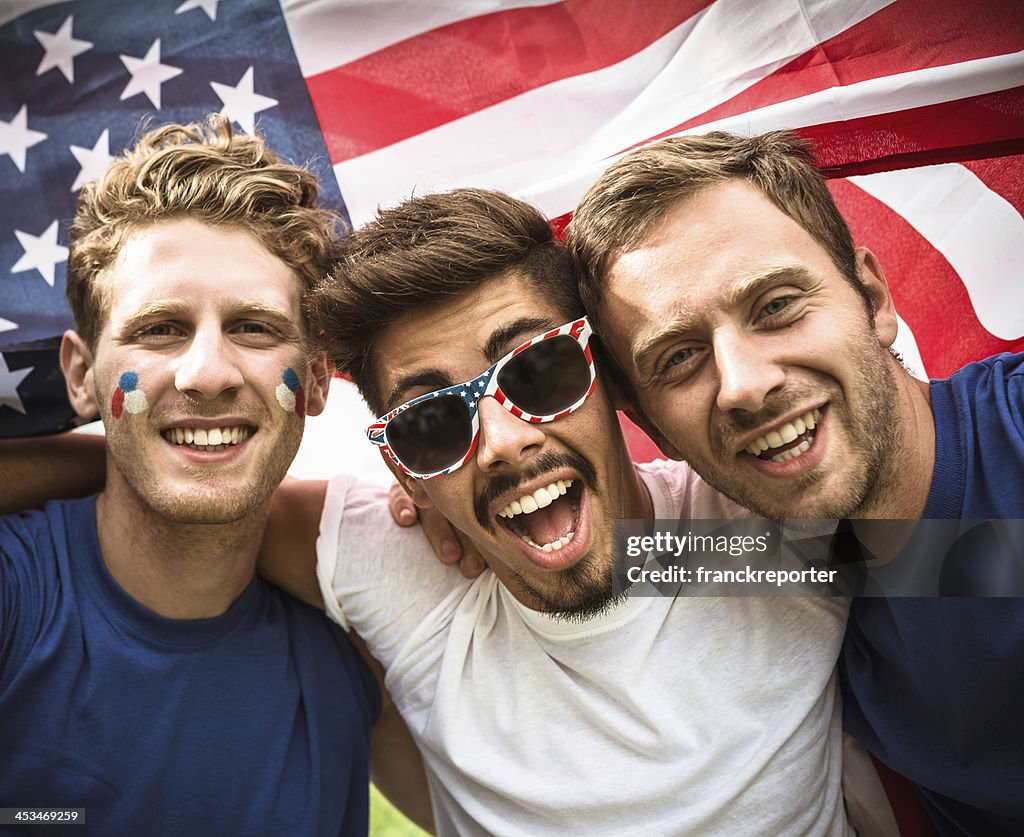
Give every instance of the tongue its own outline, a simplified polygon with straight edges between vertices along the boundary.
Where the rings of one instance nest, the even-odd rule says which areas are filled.
[[[571,503],[565,495],[555,500],[548,506],[527,515],[522,515],[517,519],[523,522],[533,541],[540,545],[550,543],[573,531],[575,523]]]

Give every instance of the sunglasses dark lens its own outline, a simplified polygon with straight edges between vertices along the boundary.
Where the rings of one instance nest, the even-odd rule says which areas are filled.
[[[422,402],[402,412],[388,423],[385,436],[391,449],[409,470],[422,474],[434,473],[452,465],[465,455],[472,441],[472,425],[466,401],[456,395],[445,395]]]
[[[522,410],[537,416],[553,415],[566,409],[585,395],[590,385],[589,364],[582,348],[575,339],[567,335],[561,335],[537,343],[524,350],[505,365],[498,374],[498,384],[511,401]]]

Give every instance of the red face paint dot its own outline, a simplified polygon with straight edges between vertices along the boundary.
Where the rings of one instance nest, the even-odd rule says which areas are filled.
[[[115,419],[118,419],[122,416],[124,407],[124,392],[118,387],[114,392],[111,401],[111,407],[112,413]]]
[[[295,409],[296,415],[300,418],[305,418],[305,396],[303,387],[299,387],[295,392]]]

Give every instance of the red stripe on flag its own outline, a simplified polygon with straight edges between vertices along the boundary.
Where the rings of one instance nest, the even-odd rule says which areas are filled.
[[[994,336],[981,325],[973,309],[966,288],[948,261],[900,215],[847,180],[832,180],[829,185],[838,206],[847,220],[856,243],[873,251],[882,265],[898,312],[914,333],[922,359],[930,377],[945,377],[966,363],[1003,351],[1019,351],[1024,349],[1024,341],[1004,341]]]
[[[991,157],[1024,153],[1024,86],[982,96],[842,122],[818,125],[800,129],[798,133],[813,143],[817,160],[826,177],[842,177],[944,162],[957,162],[978,157]]]
[[[1006,200],[1024,217],[1024,155],[1008,157],[966,161],[962,164],[979,178],[988,188]]]
[[[333,164],[356,157],[447,123],[555,81],[610,66],[637,53],[711,4],[711,0],[678,0],[672,3],[633,4],[612,0],[569,0],[549,6],[513,9],[463,20],[400,42],[352,62],[305,79]]]
[[[654,442],[622,412],[618,412],[618,416],[631,458],[635,462],[647,462],[662,458],[666,458]]]

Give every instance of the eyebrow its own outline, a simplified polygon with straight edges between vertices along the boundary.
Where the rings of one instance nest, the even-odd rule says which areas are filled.
[[[482,350],[488,366],[492,365],[511,350],[524,341],[555,327],[551,318],[535,317],[524,317],[501,326],[494,331],[487,340]],[[426,393],[451,386],[461,382],[453,380],[448,373],[437,367],[433,367],[413,372],[400,378],[391,389],[385,401],[386,413],[410,399],[406,396],[407,391],[417,388],[424,388]]]
[[[551,319],[539,317],[529,318],[524,317],[502,326],[493,332],[484,346],[483,353],[489,365],[493,365],[502,357],[517,346],[535,336],[545,332],[555,327]]]
[[[648,376],[643,376],[642,371],[665,342],[671,339],[686,335],[695,329],[701,318],[696,309],[681,307],[671,321],[656,331],[643,337],[634,344],[631,351],[633,367],[641,377],[641,385]],[[730,308],[738,307],[745,301],[760,294],[767,288],[787,281],[804,284],[811,280],[811,274],[804,267],[797,265],[786,265],[770,268],[737,282],[728,289],[725,298],[726,305]]]

